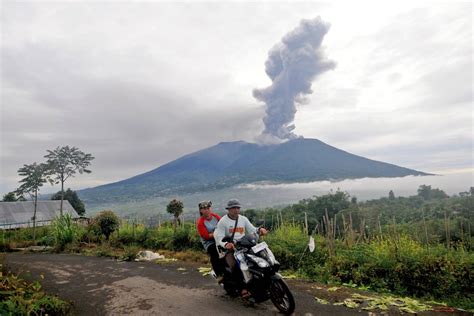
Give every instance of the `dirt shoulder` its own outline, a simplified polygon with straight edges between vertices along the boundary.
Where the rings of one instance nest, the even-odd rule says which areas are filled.
[[[55,294],[73,303],[75,315],[159,315],[163,314],[180,315],[195,315],[199,313],[213,315],[278,315],[278,312],[269,301],[253,306],[245,306],[239,298],[231,298],[225,295],[224,290],[216,284],[215,280],[209,276],[204,276],[196,269],[203,264],[178,262],[159,264],[148,262],[121,262],[114,259],[65,254],[47,254],[11,253],[6,256],[5,264],[12,270],[34,280],[39,280],[48,293]],[[383,312],[373,312],[361,311],[343,306],[335,306],[314,298],[316,297],[331,302],[340,301],[355,291],[347,289],[341,289],[329,291],[327,286],[296,280],[287,280],[297,302],[295,315],[402,315],[399,310],[391,310]],[[471,315],[473,314],[450,310],[445,312],[424,312],[419,315]]]

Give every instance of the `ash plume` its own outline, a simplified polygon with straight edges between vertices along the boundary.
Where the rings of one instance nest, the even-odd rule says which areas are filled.
[[[271,86],[261,89],[254,89],[253,95],[257,100],[262,101],[266,104],[266,114],[263,120],[265,127],[258,140],[266,143],[270,142],[274,143],[299,137],[292,132],[296,126],[292,124],[296,111],[296,104],[301,104],[306,102],[305,96],[312,93],[311,86],[316,77],[325,72],[335,68],[335,62],[327,59],[321,47],[323,39],[331,25],[322,21],[320,17],[310,20],[302,20],[299,26],[287,34],[269,51],[268,58],[265,63],[266,73],[272,81]]]

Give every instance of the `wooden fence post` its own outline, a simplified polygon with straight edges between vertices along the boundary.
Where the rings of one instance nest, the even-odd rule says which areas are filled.
[[[334,248],[333,229],[334,221],[329,218],[327,208],[325,210],[325,215],[323,218],[325,223],[326,229],[326,237],[328,245],[328,249],[330,257],[335,255]]]
[[[307,212],[304,212],[304,231],[307,236],[308,234],[308,230],[309,232],[308,225]]]
[[[446,242],[446,246],[448,250],[450,247],[450,240],[449,223],[449,219],[447,214],[447,210],[445,210],[445,226]]]
[[[424,209],[425,208],[422,208],[423,224],[424,225],[425,239],[426,245],[430,244],[429,243],[428,234],[426,222],[425,218]]]

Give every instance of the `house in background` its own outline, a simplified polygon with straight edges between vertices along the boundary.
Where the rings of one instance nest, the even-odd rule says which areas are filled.
[[[34,201],[23,201],[21,202],[0,202],[0,229],[14,229],[24,227],[33,227]],[[51,201],[37,201],[36,226],[40,226],[49,225],[54,218],[60,214],[60,205],[61,201],[57,200]],[[67,200],[63,200],[63,214],[70,214],[73,219],[77,219],[80,217],[75,210]]]

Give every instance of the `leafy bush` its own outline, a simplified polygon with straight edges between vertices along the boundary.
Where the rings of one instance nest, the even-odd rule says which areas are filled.
[[[121,258],[122,260],[129,261],[134,261],[137,257],[138,252],[142,249],[141,248],[137,246],[125,246],[124,248],[124,252]]]
[[[24,228],[8,230],[4,231],[2,229],[2,235],[0,238],[0,242],[8,243],[13,242],[20,247],[24,247],[34,245],[33,238],[33,227],[24,227]],[[35,235],[37,240],[42,239],[50,235],[50,226],[38,226],[35,230]]]
[[[115,258],[118,257],[118,256],[114,250],[115,249],[111,248],[109,244],[102,244],[96,248],[93,253],[97,256],[100,257],[111,257]]]
[[[55,237],[50,234],[45,236],[44,236],[38,239],[37,240],[37,244],[43,246],[54,246],[55,244]]]
[[[474,291],[474,254],[457,250],[449,250],[441,245],[426,247],[403,235],[400,239],[378,240],[349,247],[338,244],[335,256],[327,257],[324,262],[319,262],[319,268],[315,261],[312,268],[308,263],[312,260],[310,255],[299,268],[307,275],[318,280],[365,285],[369,285],[372,289],[389,290],[400,294],[421,297],[427,296],[442,299],[453,300],[459,302],[472,300]],[[463,307],[473,308],[472,304]]]
[[[154,249],[166,249],[171,250],[173,242],[174,231],[173,227],[167,225],[163,225],[160,227],[158,227],[150,231],[148,238],[145,242],[144,247]]]
[[[51,296],[44,293],[39,282],[29,283],[18,276],[10,273],[0,264],[1,269],[0,278],[0,315],[66,315],[70,312],[71,305],[55,296]]]
[[[97,224],[101,231],[104,236],[105,234],[106,240],[109,240],[110,235],[119,228],[120,222],[119,218],[117,216],[113,211],[108,210],[104,211],[103,211],[96,216],[94,220]]]
[[[202,249],[202,245],[197,235],[197,232],[194,225],[186,225],[183,227],[179,227],[175,232],[173,237],[172,250],[178,251],[186,249]]]
[[[268,243],[278,260],[282,265],[283,268],[288,269],[298,269],[298,264],[302,256],[308,242],[308,237],[299,226],[291,224],[284,224],[279,227],[263,238]]]
[[[0,252],[7,252],[11,250],[11,246],[9,242],[4,240],[0,240]]]
[[[285,224],[270,233],[265,239],[282,265],[282,269],[288,269],[295,270],[311,279],[324,282],[345,283],[367,286],[377,290],[389,290],[399,294],[421,297],[430,297],[446,300],[464,308],[473,309],[474,294],[474,253],[460,249],[448,249],[442,245],[430,246],[425,246],[407,236],[391,239],[375,239],[366,243],[359,243],[350,247],[340,240],[335,240],[335,255],[330,256],[327,246],[327,240],[322,236],[315,236],[315,251],[311,253],[306,249],[309,238],[298,225]]]
[[[143,244],[147,239],[149,234],[149,230],[143,224],[131,223],[124,221],[122,222],[113,241],[117,245]]]
[[[65,214],[57,217],[55,219],[52,223],[52,234],[53,234],[56,246],[57,248],[62,250],[67,244],[71,243],[75,240],[78,231],[77,224],[74,223],[70,214]]]
[[[163,249],[177,251],[188,249],[202,250],[202,246],[199,239],[197,232],[194,225],[187,224],[183,227],[179,227],[175,229],[169,225],[163,225],[152,230],[149,230],[147,238],[144,243],[145,247],[153,249]]]
[[[79,229],[78,236],[78,240],[79,242],[90,243],[99,243],[101,240],[103,236],[102,232],[99,226],[95,220],[92,220],[86,227],[82,227]]]

